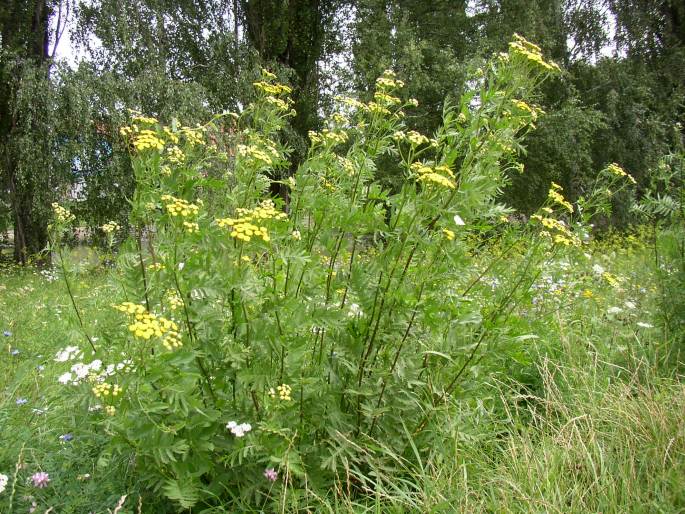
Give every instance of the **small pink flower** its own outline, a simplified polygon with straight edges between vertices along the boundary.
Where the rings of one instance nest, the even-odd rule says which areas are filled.
[[[269,468],[265,469],[264,474],[265,478],[273,482],[276,481],[278,477],[278,473],[273,469],[275,468]]]
[[[32,482],[33,480],[33,485],[38,488],[43,488],[47,487],[50,481],[49,474],[45,472],[35,472],[31,477]]]

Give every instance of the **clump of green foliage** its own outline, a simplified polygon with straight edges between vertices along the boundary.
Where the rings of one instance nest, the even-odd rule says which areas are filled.
[[[365,103],[345,97],[323,131],[310,133],[311,147],[305,160],[288,180],[288,209],[268,196],[272,173],[289,168],[288,151],[277,139],[291,114],[289,89],[267,72],[255,85],[259,97],[239,115],[219,116],[203,127],[162,126],[156,119],[138,115],[120,132],[130,142],[137,187],[132,200],[131,225],[137,228],[133,249],[120,255],[118,279],[124,295],[113,307],[121,312],[121,326],[97,346],[83,328],[99,362],[74,380],[79,401],[103,408],[102,428],[112,434],[111,453],[133,453],[142,481],[187,509],[198,503],[260,506],[282,502],[306,487],[318,491],[365,488],[349,476],[368,474],[410,455],[412,447],[437,443],[435,432],[450,409],[448,401],[477,357],[478,349],[515,334],[506,328],[506,312],[514,306],[547,247],[574,242],[564,224],[548,217],[540,219],[546,229],[522,260],[525,264],[493,306],[464,300],[483,274],[467,285],[462,278],[480,270],[463,225],[494,220],[501,225],[507,210],[494,202],[509,169],[513,169],[521,140],[538,113],[526,100],[555,67],[542,58],[539,48],[519,37],[474,79],[476,87],[443,115],[443,125],[432,138],[404,129],[404,110],[415,103],[396,96],[403,86],[390,70],[378,79],[373,101]],[[382,189],[375,179],[377,159],[390,154],[402,163],[404,185],[396,195]],[[55,240],[71,220],[68,212],[56,205]]]

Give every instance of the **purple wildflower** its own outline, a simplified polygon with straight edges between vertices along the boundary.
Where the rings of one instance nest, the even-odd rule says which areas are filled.
[[[278,477],[278,473],[273,469],[275,468],[266,468],[263,474],[265,478],[270,481],[274,482],[276,481]]]
[[[72,440],[73,439],[73,435],[71,433],[68,433],[64,434],[59,437],[60,441],[64,442],[68,442]]]
[[[10,337],[12,334],[9,330],[5,330],[3,333],[4,336],[6,337]]]
[[[49,474],[45,472],[35,472],[31,477],[34,486],[38,488],[43,488],[47,487],[50,481]]]
[[[29,401],[25,398],[18,398],[15,403],[19,406],[24,405]]]
[[[15,348],[16,349],[11,350],[11,355],[16,356],[20,354],[20,350]]]

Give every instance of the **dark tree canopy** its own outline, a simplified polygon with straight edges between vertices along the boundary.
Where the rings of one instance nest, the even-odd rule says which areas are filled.
[[[370,97],[376,77],[391,67],[406,84],[406,94],[420,102],[407,123],[428,136],[439,126],[443,107],[465,92],[467,72],[482,66],[484,57],[505,50],[514,32],[536,42],[565,69],[563,75],[547,83],[537,101],[547,113],[527,142],[524,176],[515,176],[503,199],[525,212],[537,208],[551,179],[563,184],[571,198],[581,195],[596,172],[613,160],[624,166],[645,188],[657,160],[676,144],[672,127],[685,115],[685,6],[678,0],[463,0],[49,0],[9,0],[0,7],[0,149],[1,167],[0,230],[14,229],[15,259],[22,262],[45,247],[49,203],[67,197],[75,183],[81,197],[75,209],[83,223],[95,228],[108,219],[125,220],[132,181],[128,154],[116,132],[132,108],[168,121],[175,117],[193,124],[225,110],[239,110],[250,102],[260,66],[273,70],[293,87],[295,115],[281,137],[297,159],[306,153],[309,130],[319,128],[321,116],[336,92]],[[56,64],[52,56],[68,21],[72,40],[87,50],[87,59],[75,69]],[[397,187],[396,164],[390,159],[378,170],[389,187]],[[628,223],[630,216],[621,210],[613,222]]]

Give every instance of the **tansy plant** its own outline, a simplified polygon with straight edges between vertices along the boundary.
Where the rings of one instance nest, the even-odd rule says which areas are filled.
[[[390,70],[378,79],[372,101],[339,98],[340,108],[319,132],[311,132],[309,152],[294,174],[281,183],[288,190],[287,199],[269,197],[272,178],[290,169],[289,152],[278,137],[292,114],[289,88],[266,71],[255,85],[257,99],[240,113],[218,116],[205,126],[190,127],[133,114],[130,125],[120,130],[130,147],[137,186],[132,202],[131,224],[136,234],[120,253],[116,272],[123,297],[112,305],[120,317],[120,331],[102,335],[101,360],[130,362],[125,372],[91,376],[92,385],[81,390],[91,404],[107,399],[108,412],[95,416],[112,438],[107,452],[131,452],[140,479],[184,507],[218,504],[262,508],[300,488],[353,494],[360,484],[349,476],[396,463],[397,454],[411,461],[411,449],[432,444],[473,364],[482,360],[509,332],[500,328],[531,280],[536,251],[490,304],[480,304],[468,295],[487,273],[467,237],[471,226],[501,224],[506,210],[494,201],[510,170],[517,170],[516,156],[539,111],[529,100],[536,87],[556,66],[543,59],[537,47],[518,37],[509,50],[484,67],[458,105],[445,108],[442,126],[432,137],[406,130],[404,112],[417,102],[402,98],[401,83]],[[397,195],[383,189],[375,177],[381,155],[400,161],[405,181]],[[541,237],[540,245],[556,244]]]

